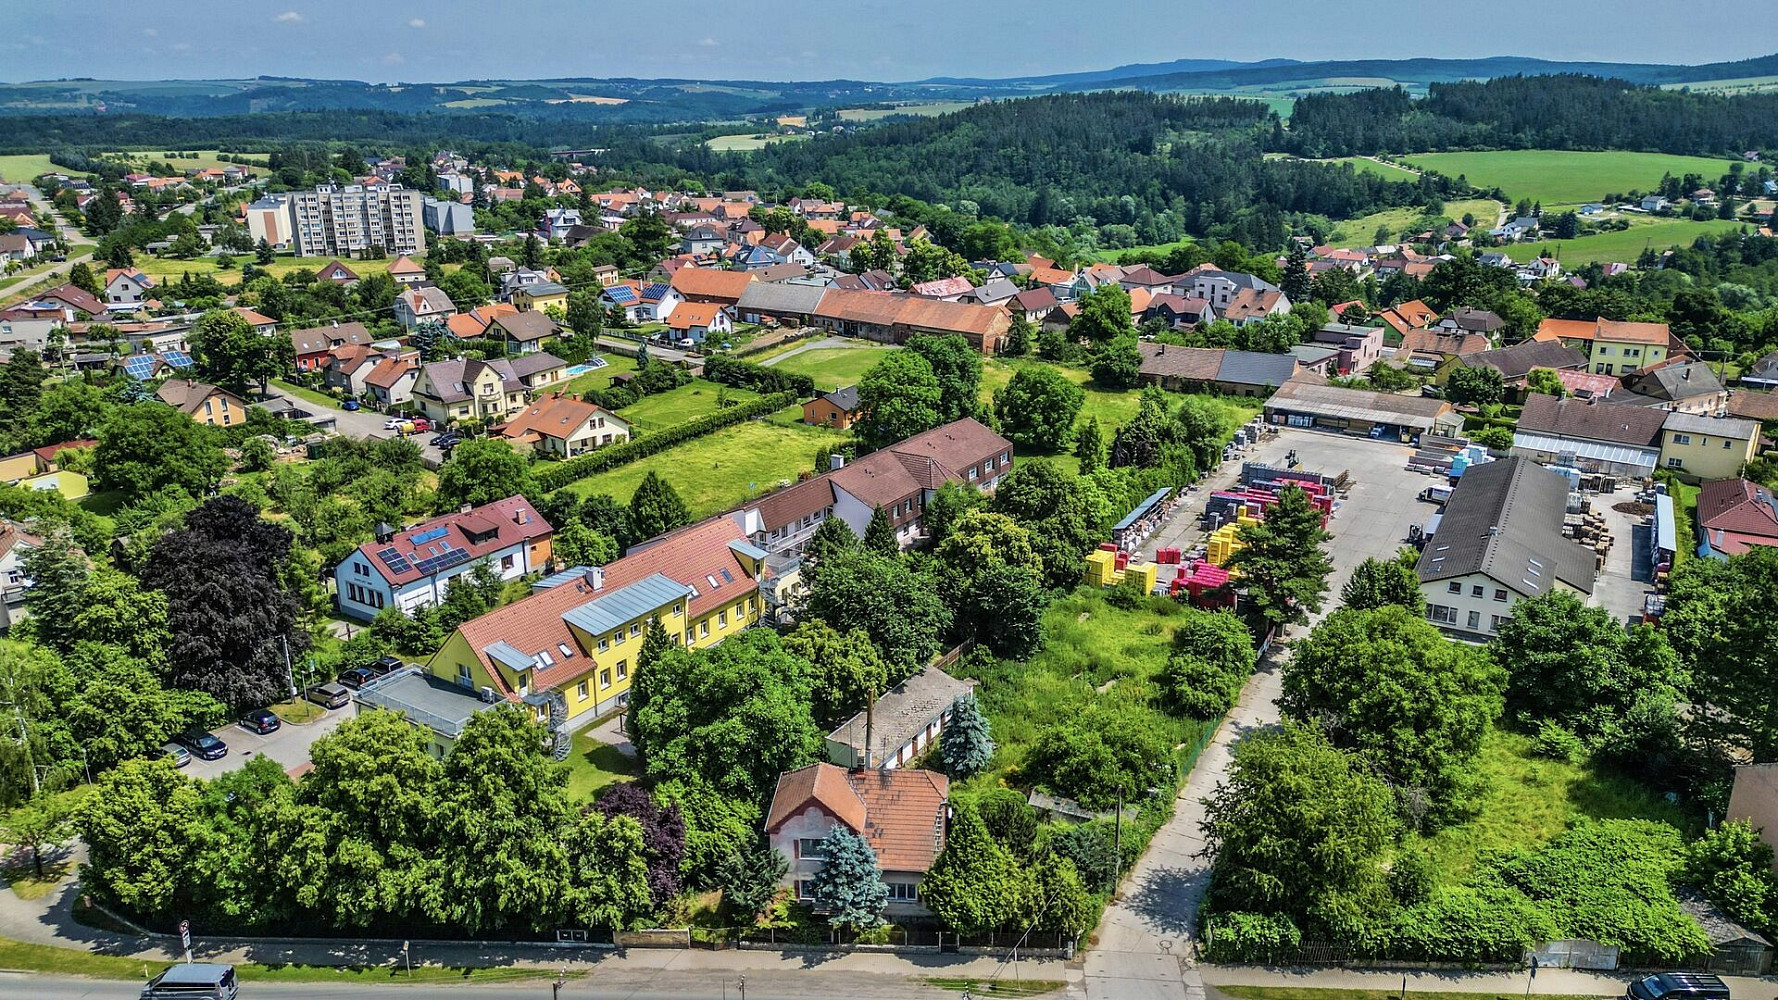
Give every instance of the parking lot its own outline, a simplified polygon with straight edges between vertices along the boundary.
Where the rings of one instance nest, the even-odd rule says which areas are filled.
[[[319,738],[331,732],[354,713],[353,707],[349,705],[339,709],[327,710],[322,717],[306,724],[283,723],[277,731],[261,736],[233,722],[212,732],[228,746],[228,753],[218,760],[208,761],[193,756],[191,763],[181,770],[193,778],[212,778],[241,767],[256,757],[265,755],[287,769],[309,762],[311,745]]]

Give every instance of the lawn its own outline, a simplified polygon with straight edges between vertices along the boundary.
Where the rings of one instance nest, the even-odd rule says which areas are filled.
[[[613,353],[600,354],[606,362],[606,366],[585,373],[576,377],[564,387],[563,391],[578,393],[593,389],[602,390],[609,388],[611,376],[623,373],[632,373],[637,369],[634,357]]]
[[[776,370],[797,374],[807,374],[814,378],[817,389],[827,391],[844,386],[857,384],[861,376],[895,348],[860,343],[856,346],[817,348],[805,351],[770,365]]]
[[[1193,238],[1188,236],[1168,243],[1141,245],[1115,249],[1105,249],[1098,252],[1096,256],[1100,261],[1116,263],[1130,257],[1154,255],[1164,256],[1193,242]]]
[[[1217,991],[1242,1000],[1396,1000],[1403,995],[1399,990],[1336,989],[1289,986],[1272,987],[1240,985],[1215,986]],[[1409,990],[1405,995],[1413,1000],[1520,1000],[1515,992],[1512,996],[1460,991],[1429,991]],[[1552,994],[1537,993],[1538,1000],[1600,1000],[1594,995]]]
[[[727,386],[701,379],[695,379],[689,383],[671,391],[645,397],[633,405],[619,410],[618,415],[641,431],[657,431],[715,411],[722,408],[720,400],[746,401],[757,398],[758,394],[749,390]]]
[[[332,408],[338,408],[342,401],[322,392],[279,379],[271,379],[270,384],[283,392],[315,405]]]
[[[1583,817],[1606,819],[1643,818],[1669,823],[1686,830],[1692,825],[1684,813],[1646,786],[1590,767],[1534,756],[1530,737],[1498,729],[1490,731],[1484,742],[1478,768],[1488,782],[1475,817],[1444,829],[1423,841],[1447,880],[1453,882],[1469,876],[1484,853],[1540,845],[1562,832],[1572,820]]]
[[[59,172],[75,176],[92,176],[87,173],[57,166],[50,162],[48,154],[16,154],[14,155],[0,155],[0,181],[11,183],[27,182],[44,173]]]
[[[815,452],[822,446],[838,444],[848,438],[842,431],[790,423],[790,415],[800,416],[800,406],[782,410],[783,419],[750,421],[689,441],[655,455],[572,483],[567,488],[582,496],[604,492],[625,504],[648,471],[657,472],[674,487],[689,507],[694,520],[718,513],[777,488],[783,482],[794,482],[799,473],[814,469]]]
[[[1681,178],[1686,173],[1699,173],[1709,185],[1729,171],[1730,160],[1652,153],[1531,150],[1412,154],[1400,159],[1418,168],[1434,170],[1450,177],[1465,176],[1470,183],[1482,188],[1499,187],[1512,199],[1527,198],[1544,203],[1545,207],[1580,204],[1604,198],[1605,194],[1654,189],[1667,172]]]
[[[953,978],[937,977],[925,979],[926,983],[937,988],[957,992],[966,992],[976,996],[1011,997],[1034,997],[1064,989],[1068,985],[1066,981],[1001,979],[985,980],[969,978]]]
[[[1584,236],[1566,241],[1547,240],[1509,245],[1504,251],[1515,260],[1526,261],[1542,256],[1554,256],[1571,269],[1585,263],[1600,262],[1618,262],[1633,264],[1645,248],[1653,248],[1658,252],[1672,246],[1688,246],[1701,235],[1722,233],[1740,228],[1744,223],[1731,220],[1692,221],[1688,219],[1635,217],[1630,229]]]
[[[721,152],[744,151],[753,151],[775,142],[804,140],[809,137],[805,134],[781,135],[772,135],[760,133],[717,136],[706,141],[706,146],[713,151]]]
[[[1393,240],[1416,224],[1425,212],[1421,206],[1403,206],[1340,222],[1329,243],[1338,246],[1359,246],[1372,244],[1378,226],[1387,227]],[[1491,229],[1499,215],[1499,203],[1489,199],[1445,201],[1442,215],[1453,220],[1461,220],[1465,214],[1472,215],[1478,224]]]
[[[215,257],[203,257],[184,259],[137,254],[135,258],[135,267],[147,275],[177,279],[186,273],[197,275],[214,275],[225,284],[239,282],[241,265],[254,262],[253,254],[234,254],[234,265],[226,270],[219,268]],[[267,265],[254,264],[260,271],[279,277],[298,270],[320,271],[332,257],[300,257],[280,255]],[[366,261],[348,258],[344,261],[350,269],[361,276],[385,271],[395,258]]]
[[[595,739],[585,731],[574,733],[572,749],[566,761],[568,768],[567,792],[574,801],[588,800],[599,790],[616,782],[632,779],[640,774],[641,768],[636,758],[623,754],[610,745]]]
[[[1418,175],[1414,172],[1399,166],[1382,162],[1373,158],[1358,156],[1342,157],[1305,161],[1333,164],[1346,164],[1352,166],[1357,172],[1373,174],[1388,180],[1401,181],[1415,181]]]

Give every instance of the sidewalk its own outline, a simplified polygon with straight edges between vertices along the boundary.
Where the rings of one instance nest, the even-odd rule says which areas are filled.
[[[1407,990],[1487,993],[1515,997],[1525,996],[1528,982],[1531,997],[1562,994],[1622,997],[1629,982],[1637,976],[1630,972],[1599,973],[1560,969],[1541,968],[1532,982],[1526,972],[1472,972],[1460,970],[1402,971],[1288,967],[1226,966],[1203,965],[1198,968],[1204,982],[1211,986],[1249,986],[1400,991],[1405,978]],[[1736,1000],[1765,1000],[1778,996],[1778,978],[1723,977]]]

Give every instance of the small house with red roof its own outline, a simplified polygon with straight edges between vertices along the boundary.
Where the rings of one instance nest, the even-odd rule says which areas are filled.
[[[918,887],[945,847],[949,779],[939,772],[911,769],[867,769],[852,771],[826,762],[780,774],[763,828],[771,844],[786,860],[790,868],[782,880],[802,902],[812,900],[811,882],[824,866],[822,843],[838,827],[863,837],[871,846],[889,890],[888,914],[911,915],[927,913],[919,898]]]
[[[335,573],[338,603],[343,615],[368,622],[385,607],[395,607],[410,615],[417,609],[442,603],[450,580],[485,564],[501,579],[511,580],[542,569],[551,561],[552,527],[523,496],[514,496],[480,507],[470,508],[399,530],[381,524],[375,540],[365,544],[341,562]]]
[[[1770,490],[1747,480],[1736,478],[1703,483],[1698,494],[1697,509],[1699,543],[1698,554],[1710,558],[1722,559],[1744,553],[1755,547],[1778,547],[1778,501]]]

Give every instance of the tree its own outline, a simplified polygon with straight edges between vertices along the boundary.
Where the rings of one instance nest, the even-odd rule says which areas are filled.
[[[995,747],[988,721],[972,691],[960,696],[952,704],[952,720],[940,733],[940,756],[947,774],[958,780],[963,780],[985,771],[991,762]]]
[[[437,501],[441,508],[450,509],[464,505],[481,506],[513,496],[535,492],[529,463],[502,439],[468,440],[453,448],[450,458],[439,471]]]
[[[1095,545],[1109,525],[1110,509],[1089,479],[1069,475],[1052,462],[1030,461],[1019,464],[999,485],[989,509],[1010,516],[1029,533],[1031,546],[1043,565],[1044,585],[1054,588],[1072,587],[1080,579],[1082,556]]]
[[[861,630],[870,637],[888,667],[890,683],[897,682],[923,667],[939,649],[941,637],[950,626],[951,615],[930,575],[911,569],[901,561],[861,550],[850,550],[824,560],[805,597],[803,612],[807,618],[823,621],[841,634]]]
[[[86,262],[82,261],[74,264],[69,272],[69,283],[83,290],[96,297],[102,297],[104,293],[104,287],[97,279],[91,268]]]
[[[1084,399],[1084,391],[1051,366],[1034,364],[1019,369],[1009,383],[994,392],[994,411],[1002,433],[1021,447],[1057,453],[1065,448]]]
[[[739,920],[743,926],[751,926],[781,890],[781,881],[789,872],[789,860],[779,851],[765,843],[754,843],[721,858],[717,882],[722,886],[722,905],[724,912]]]
[[[1029,533],[1009,516],[985,511],[974,511],[960,517],[934,552],[946,598],[954,610],[957,632],[984,642],[997,657],[1025,659],[1042,644],[1042,614],[1048,602],[1042,587],[1042,564],[1033,549]]]
[[[638,783],[621,782],[607,789],[593,808],[607,817],[628,816],[641,827],[647,860],[647,883],[651,898],[663,904],[681,892],[682,882],[680,869],[685,847],[685,825],[676,807],[658,803]]]
[[[1773,869],[1773,849],[1760,839],[1759,833],[1748,820],[1728,820],[1688,845],[1679,879],[1700,889],[1706,897],[1733,920],[1755,930],[1769,932],[1778,925],[1778,878]]]
[[[820,568],[830,560],[842,553],[859,549],[860,543],[858,537],[841,517],[830,515],[822,519],[805,544],[801,560],[801,575],[805,584],[812,586]]]
[[[1193,718],[1212,719],[1219,717],[1232,707],[1257,664],[1257,655],[1248,628],[1234,614],[1186,609],[1174,632],[1174,646],[1163,675],[1166,690],[1174,705],[1185,714]]]
[[[582,289],[569,292],[565,324],[576,334],[583,337],[593,337],[603,332],[605,312],[599,301],[599,297],[590,291]]]
[[[1324,729],[1333,745],[1351,751],[1395,790],[1403,813],[1416,826],[1426,823],[1436,827],[1466,812],[1477,780],[1473,765],[1483,738],[1502,706],[1503,671],[1469,647],[1449,642],[1429,622],[1393,604],[1375,611],[1340,609],[1322,621],[1308,637],[1296,643],[1283,673],[1283,694],[1279,701],[1284,717]]]
[[[672,486],[655,471],[650,470],[634,491],[629,507],[629,529],[631,537],[638,540],[650,539],[691,523],[690,511]]]
[[[1212,890],[1222,910],[1287,915],[1309,932],[1344,940],[1393,906],[1382,863],[1398,832],[1388,789],[1348,755],[1334,748],[1319,730],[1287,723],[1281,730],[1255,733],[1236,743],[1228,775],[1206,801],[1206,818],[1202,826],[1212,865]]]
[[[935,490],[926,504],[921,521],[922,526],[926,531],[928,544],[936,548],[949,535],[952,525],[966,513],[982,508],[987,502],[987,498],[973,485],[948,481]]]
[[[1677,730],[1679,688],[1686,682],[1683,667],[1664,634],[1644,624],[1629,631],[1606,609],[1589,606],[1570,593],[1554,590],[1518,602],[1488,647],[1492,658],[1506,671],[1506,709],[1525,719],[1548,719],[1581,739],[1588,747],[1649,748],[1649,741]]]
[[[9,844],[29,850],[34,871],[40,880],[44,874],[43,853],[61,847],[72,835],[72,815],[64,800],[58,797],[48,796],[36,799],[14,809],[0,824],[0,836]]]
[[[938,426],[943,421],[944,391],[929,361],[922,355],[912,351],[897,351],[890,353],[862,375],[858,387],[860,418],[853,428],[862,443],[871,450],[880,449]]]
[[[0,414],[0,426],[16,427],[35,411],[43,394],[45,373],[38,353],[28,349],[13,350],[8,360],[0,364],[0,404],[4,404],[4,412]]]
[[[275,252],[273,247],[263,236],[255,246],[255,262],[262,266],[272,263],[275,258]]]
[[[1692,713],[1693,725],[1713,742],[1742,747],[1756,760],[1778,759],[1778,686],[1770,682],[1778,673],[1778,549],[1759,547],[1727,560],[1692,559],[1681,563],[1670,578],[1668,601],[1661,628],[1691,674],[1686,690],[1695,707]]]
[[[1538,393],[1554,396],[1560,399],[1566,395],[1566,390],[1556,370],[1545,368],[1534,368],[1527,374],[1526,391]]]
[[[193,357],[199,371],[205,378],[236,394],[244,394],[251,387],[263,388],[265,381],[284,370],[278,354],[279,339],[265,336],[258,331],[240,314],[232,310],[213,310],[202,317],[192,331]]]
[[[292,533],[286,528],[261,520],[257,508],[234,496],[214,498],[186,516],[185,527],[162,537],[154,544],[142,575],[143,583],[166,594],[170,636],[166,656],[168,679],[174,686],[202,691],[233,707],[258,707],[289,695],[285,655],[299,660],[310,644],[297,603],[283,587],[280,575],[291,549]]]
[[[1030,320],[1023,311],[1015,310],[1008,332],[999,352],[1004,357],[1022,357],[1029,353],[1033,342],[1036,338],[1036,333]]]
[[[1132,336],[1119,338],[1101,345],[1092,354],[1090,368],[1094,382],[1107,389],[1122,390],[1132,388],[1141,382],[1140,370],[1142,359],[1136,338]]]
[[[1069,323],[1068,334],[1072,339],[1102,345],[1121,338],[1134,338],[1135,329],[1131,300],[1128,292],[1115,283],[1107,283],[1079,297],[1079,310]]]
[[[1288,253],[1280,288],[1292,303],[1307,303],[1314,295],[1313,282],[1307,267],[1307,254],[1303,241],[1293,239]]]
[[[552,553],[561,564],[569,566],[602,566],[617,559],[622,553],[614,538],[599,533],[579,520],[573,520],[557,528],[552,537]]]
[[[1037,894],[1037,925],[1039,929],[1063,933],[1076,940],[1093,927],[1096,915],[1092,897],[1081,874],[1071,860],[1047,853],[1038,863],[1034,871]]]
[[[1504,397],[1504,386],[1501,373],[1494,368],[1482,366],[1471,367],[1459,366],[1450,371],[1445,387],[1446,398],[1456,405],[1487,405],[1499,403]]]
[[[888,670],[866,632],[859,628],[843,635],[822,621],[803,622],[782,640],[784,651],[808,664],[814,717],[818,725],[829,730],[866,707],[888,687]]]
[[[1105,467],[1107,455],[1107,446],[1101,429],[1096,417],[1090,417],[1076,432],[1074,454],[1079,459],[1080,469],[1083,474]]]
[[[99,442],[94,457],[94,470],[103,488],[123,490],[138,498],[166,487],[176,487],[195,497],[204,495],[220,481],[228,463],[210,428],[203,427],[180,411],[157,402],[144,402],[115,408],[99,430]]]
[[[83,763],[96,771],[110,768],[124,761],[153,754],[163,743],[192,726],[208,729],[225,719],[225,706],[202,692],[168,689],[144,661],[133,658],[121,647],[83,640],[65,659],[70,677],[80,677],[79,687],[61,700],[60,710],[69,735],[83,749]]]
[[[960,934],[975,935],[1014,925],[1035,907],[1036,886],[1030,872],[990,834],[980,815],[969,805],[958,805],[942,852],[921,883],[921,898],[945,926]]]
[[[927,360],[940,387],[939,424],[975,416],[979,408],[980,383],[983,366],[982,354],[960,335],[940,336],[921,334],[908,338],[907,349],[919,354]]]
[[[1243,546],[1229,559],[1228,568],[1237,571],[1253,611],[1272,629],[1305,621],[1321,608],[1331,565],[1320,545],[1330,537],[1322,526],[1322,515],[1300,488],[1288,487],[1280,491],[1277,502],[1266,509],[1262,522],[1241,528],[1237,536]]]
[[[1040,826],[1038,814],[1027,802],[1025,795],[1015,789],[1002,786],[988,790],[975,800],[975,809],[988,831],[998,843],[1016,858],[1029,861],[1036,851],[1038,833]]]
[[[873,513],[862,539],[862,547],[864,551],[891,558],[900,555],[900,547],[895,531],[884,508],[879,505],[874,508]]]
[[[1073,799],[1090,809],[1110,809],[1122,801],[1133,801],[1145,795],[1150,787],[1169,787],[1173,771],[1172,748],[1165,738],[1133,716],[1094,705],[1075,719],[1051,725],[1040,731],[1026,753],[1020,769],[1022,779]]]
[[[77,826],[88,851],[88,863],[81,868],[80,880],[84,891],[135,916],[151,919],[171,918],[199,888],[188,873],[197,849],[199,793],[195,785],[162,760],[140,759],[125,762],[100,778],[99,789],[77,816]]]
[[[66,527],[52,524],[51,529],[43,532],[41,545],[23,549],[22,566],[25,578],[33,583],[23,596],[32,615],[28,629],[41,643],[64,654],[82,637],[75,629],[75,621],[86,600],[85,591],[89,573],[87,557],[76,545]]]
[[[1359,610],[1374,610],[1391,605],[1405,608],[1418,617],[1425,614],[1425,602],[1411,558],[1417,554],[1409,550],[1407,559],[1400,557],[1389,559],[1367,558],[1356,567],[1341,591],[1341,601],[1344,606]]]
[[[874,851],[864,837],[836,824],[817,848],[824,863],[809,881],[808,889],[816,910],[825,914],[832,925],[857,931],[867,930],[884,924],[882,913],[888,902],[888,886],[884,880]]]

